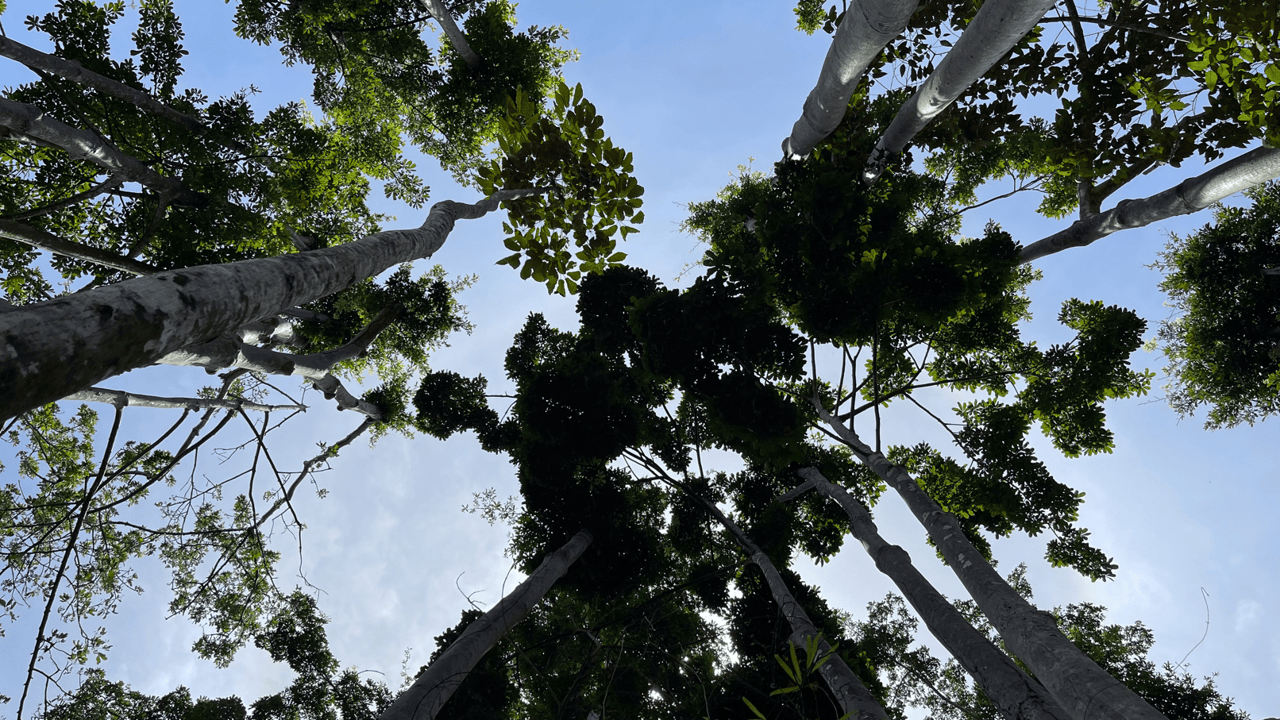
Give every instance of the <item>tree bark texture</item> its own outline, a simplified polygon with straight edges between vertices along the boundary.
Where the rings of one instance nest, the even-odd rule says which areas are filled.
[[[471,69],[476,70],[483,64],[483,60],[469,45],[464,35],[447,9],[440,0],[419,0],[420,4],[439,24],[445,33],[454,49],[460,54]]]
[[[35,70],[59,77],[84,87],[88,87],[131,104],[149,113],[167,119],[200,136],[207,137],[213,135],[212,130],[197,117],[177,110],[161,102],[145,92],[86,69],[80,63],[44,53],[6,37],[0,36],[0,56],[7,57]],[[234,140],[220,137],[216,140],[228,148],[245,155],[252,154],[249,148]]]
[[[816,637],[819,657],[830,657],[818,670],[850,720],[888,720],[888,714],[838,654],[833,653],[829,643],[823,638],[787,586],[769,557],[745,535],[743,531],[711,502],[699,497],[698,501],[727,529],[764,575],[776,603],[792,629],[790,640],[795,647],[806,648]]]
[[[442,246],[457,219],[475,219],[497,208],[499,202],[533,194],[533,190],[505,190],[473,205],[444,200],[434,205],[421,228],[381,232],[350,243],[304,253],[163,272],[18,308],[0,317],[0,418],[9,418],[132,369],[152,364],[170,353],[220,337],[254,321],[331,294],[400,263],[430,256]]]
[[[60,238],[43,230],[7,219],[0,219],[0,236],[57,254],[98,264],[108,268],[122,271],[137,275],[145,275],[157,272],[158,269],[148,264],[107,251]]]
[[[1076,720],[1169,720],[1124,685],[1103,670],[1061,633],[1052,615],[1038,610],[1015,592],[982,556],[967,538],[954,516],[944,511],[904,469],[891,463],[880,453],[873,450],[815,401],[814,405],[819,415],[866,464],[902,497],[980,609],[1000,634],[1010,651],[1028,666],[1058,703]]]
[[[916,93],[904,104],[873,150],[863,174],[863,181],[870,184],[878,178],[890,158],[896,156],[919,132],[1007,53],[1028,33],[1054,4],[1056,0],[986,0],[955,44]]]
[[[897,37],[905,28],[918,4],[918,0],[853,0],[835,33],[823,64],[817,84],[806,99],[801,117],[794,125],[791,134],[782,144],[784,157],[794,158],[807,156],[819,143],[833,132],[842,120],[849,101],[866,69],[887,43]]]
[[[538,568],[524,581],[492,608],[468,626],[457,640],[434,662],[384,711],[380,720],[431,720],[478,662],[513,626],[520,622],[583,553],[593,540],[591,532],[581,530],[559,549],[545,558]]]
[[[805,468],[798,473],[819,493],[838,502],[848,515],[851,532],[875,562],[877,568],[894,582],[934,636],[959,662],[1005,717],[1011,720],[1069,720],[1069,716],[1040,683],[1030,677],[965,619],[953,605],[945,599],[912,564],[909,554],[899,546],[889,544],[881,537],[869,511],[843,488],[830,482],[815,468]]]
[[[1262,147],[1250,151],[1194,177],[1186,179],[1172,188],[1146,198],[1121,201],[1116,207],[1076,222],[1064,230],[1025,246],[1020,252],[1020,263],[1027,263],[1072,247],[1081,247],[1120,230],[1140,227],[1175,216],[1197,212],[1232,194],[1280,177],[1280,149]]]
[[[180,204],[199,206],[207,204],[208,198],[186,188],[178,179],[162,175],[136,159],[122,152],[93,133],[72,127],[47,115],[35,106],[0,98],[0,126],[18,134],[61,149],[76,159],[91,163],[130,182],[136,182]]]

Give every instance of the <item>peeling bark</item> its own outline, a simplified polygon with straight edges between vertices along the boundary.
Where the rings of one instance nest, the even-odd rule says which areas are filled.
[[[73,158],[91,163],[130,182],[136,182],[163,196],[174,198],[175,202],[193,206],[205,206],[208,202],[208,198],[185,187],[178,179],[161,175],[138,160],[125,154],[93,133],[74,128],[45,114],[37,107],[0,98],[0,125],[13,133],[31,138],[65,151]]]
[[[913,565],[907,552],[899,546],[889,544],[881,537],[869,511],[843,488],[830,482],[815,468],[805,468],[798,473],[808,481],[788,495],[799,495],[807,486],[838,502],[848,515],[851,534],[858,539],[879,570],[894,582],[937,640],[951,653],[1005,717],[1014,720],[1069,720],[1069,716],[1040,683],[1030,677],[965,619],[954,606],[943,597]]]
[[[530,195],[538,190],[505,190],[472,205],[445,200],[434,205],[421,228],[380,232],[357,241],[310,252],[168,271],[25,306],[0,315],[0,386],[8,390],[0,396],[0,419],[11,417],[135,368],[151,365],[170,353],[218,338],[247,324],[331,294],[399,264],[430,256],[442,246],[457,219],[475,219],[497,208],[500,202]]]
[[[879,177],[889,159],[897,155],[919,132],[1007,53],[1028,33],[1054,4],[1056,0],[986,0],[955,44],[916,93],[903,105],[898,114],[877,143],[863,172],[863,181],[869,185]]]
[[[428,667],[381,715],[381,720],[429,720],[435,716],[472,669],[508,630],[520,622],[583,553],[593,540],[591,532],[582,529],[562,547],[546,557],[540,565],[529,577],[482,616],[470,624],[439,658]]]
[[[158,272],[157,268],[142,262],[100,249],[65,240],[40,229],[6,219],[0,219],[0,236],[60,255],[90,262],[109,268],[126,272],[136,275],[147,275]]]
[[[951,568],[983,613],[1000,634],[1010,651],[1031,669],[1058,703],[1076,720],[1169,720],[1145,701],[1101,668],[1061,633],[1053,616],[1037,609],[1016,593],[985,560],[964,534],[955,517],[943,510],[904,469],[891,463],[881,454],[862,442],[856,434],[829,414],[819,401],[813,404],[819,416],[865,464],[899,494],[927,532]]]
[[[483,60],[469,45],[464,35],[447,9],[440,0],[418,0],[419,4],[437,21],[448,38],[452,46],[463,58],[471,70],[476,70],[483,65]]]
[[[782,144],[784,158],[805,157],[824,139],[832,133],[842,120],[850,99],[866,69],[888,42],[897,37],[905,28],[918,4],[918,0],[853,0],[835,33],[823,64],[817,84],[806,99],[801,117],[794,125],[791,134]]]
[[[1264,148],[1252,150],[1158,194],[1135,200],[1123,200],[1116,207],[1076,222],[1066,229],[1023,247],[1018,261],[1024,264],[1072,247],[1082,247],[1120,230],[1140,227],[1175,216],[1197,212],[1230,195],[1280,176],[1280,149]]]

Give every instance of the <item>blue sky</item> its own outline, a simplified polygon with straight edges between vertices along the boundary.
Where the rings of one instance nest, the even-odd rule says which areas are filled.
[[[1194,418],[1181,420],[1163,403],[1154,397],[1117,403],[1106,408],[1118,445],[1112,455],[1065,461],[1044,441],[1036,447],[1058,479],[1086,493],[1081,522],[1120,566],[1116,580],[1098,584],[1043,562],[1044,538],[1017,537],[994,542],[1002,570],[1026,561],[1040,608],[1087,601],[1106,605],[1113,623],[1141,621],[1156,632],[1153,660],[1177,662],[1201,640],[1209,607],[1209,634],[1185,661],[1196,676],[1218,672],[1218,688],[1256,718],[1280,715],[1280,544],[1275,540],[1273,512],[1280,503],[1277,421],[1210,433]],[[788,2],[617,3],[528,0],[517,11],[521,25],[563,25],[583,58],[564,70],[570,84],[580,82],[605,119],[605,132],[635,155],[636,177],[646,187],[643,230],[621,247],[633,262],[670,283],[702,253],[694,238],[677,231],[686,203],[711,198],[745,163],[767,172],[817,75],[830,38],[798,33]],[[493,486],[503,497],[518,492],[507,460],[483,453],[470,435],[448,440],[385,438],[372,450],[363,442],[345,451],[319,480],[329,497],[301,492],[297,507],[306,524],[302,557],[282,535],[281,586],[293,586],[300,566],[320,594],[334,651],[344,663],[380,673],[394,686],[407,647],[415,670],[434,649],[432,637],[456,623],[468,595],[485,607],[521,579],[503,556],[506,530],[459,511],[473,493]],[[156,565],[141,565],[147,593],[129,600],[109,622],[114,648],[106,667],[110,676],[156,694],[185,683],[195,695],[259,697],[287,684],[289,673],[252,648],[223,671],[187,652],[200,630],[181,619],[165,620],[168,594]],[[493,262],[503,256],[500,216],[461,223],[434,259],[452,274],[478,274],[479,282],[462,296],[477,330],[434,355],[435,368],[488,377],[496,393],[504,388],[501,355],[529,312],[543,312],[554,326],[574,328],[573,301],[554,297]],[[1171,232],[1186,233],[1209,221],[1208,212],[1117,235],[1037,263],[1045,277],[1031,288],[1035,318],[1026,333],[1046,344],[1066,337],[1054,320],[1062,301],[1075,296],[1133,308],[1154,325],[1169,313],[1150,264]],[[230,33],[232,6],[202,0],[176,3],[187,32],[184,82],[215,97],[255,84],[260,110],[310,95],[307,69],[281,67],[278,51],[239,40]],[[892,589],[854,543],[827,566],[801,568],[832,604],[856,614]],[[895,497],[887,495],[875,511],[883,536],[909,550],[923,573],[951,597],[964,596],[960,586],[923,543],[924,533]],[[315,452],[314,443],[340,438],[358,423],[318,401],[306,416],[284,427],[278,445],[281,464],[295,467]],[[992,218],[1022,242],[1032,242],[1068,224],[1035,216],[1036,197],[1017,197],[982,207],[965,220],[971,234]],[[182,394],[206,381],[200,371],[151,367],[102,384],[158,394]],[[28,614],[5,631],[0,691],[16,698],[34,631]],[[940,437],[923,415],[895,406],[885,416],[885,441],[902,444]],[[1162,168],[1125,187],[1123,197],[1145,197],[1199,171],[1190,162],[1181,169]],[[417,160],[434,199],[475,200],[476,191],[456,185],[427,158]],[[22,27],[23,15],[51,10],[52,2],[11,1],[2,21],[10,37],[45,48]],[[398,217],[387,226],[418,225],[424,213],[378,199],[378,208]],[[125,414],[141,436],[168,415],[136,408]],[[26,73],[7,61],[0,65],[0,85],[23,83]],[[1159,355],[1139,351],[1134,360],[1162,375]],[[205,457],[199,473],[218,474],[215,458]],[[127,20],[117,34],[117,51],[127,42]],[[932,407],[948,408],[953,401],[938,396]]]

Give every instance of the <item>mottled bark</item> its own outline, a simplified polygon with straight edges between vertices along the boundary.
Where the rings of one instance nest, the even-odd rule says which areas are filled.
[[[593,539],[591,532],[582,529],[557,551],[546,557],[537,569],[523,582],[483,615],[468,626],[463,632],[382,714],[381,720],[429,720],[434,717],[480,659],[513,627],[523,619],[589,546]]]
[[[245,155],[253,152],[241,143],[232,139],[218,136],[196,116],[181,112],[159,101],[145,92],[86,69],[80,63],[44,53],[6,37],[0,36],[0,55],[14,60],[34,70],[59,77],[79,85],[93,89],[131,104],[149,113],[169,120],[202,137],[212,137],[225,147]]]
[[[420,5],[437,21],[449,40],[453,48],[460,54],[471,69],[476,70],[483,64],[483,60],[470,46],[448,10],[440,0],[418,0]]]
[[[0,315],[0,388],[0,420],[61,398],[128,370],[153,364],[170,353],[219,338],[249,323],[332,294],[398,264],[430,256],[443,245],[456,220],[478,218],[498,207],[499,202],[533,194],[535,190],[506,190],[473,205],[446,201],[435,204],[421,228],[380,232],[357,241],[310,252],[163,272],[18,308]]]
[[[1169,720],[1136,694],[1101,668],[1061,633],[1052,615],[1038,610],[1015,592],[968,540],[955,517],[941,508],[904,469],[889,462],[884,456],[861,441],[850,429],[830,415],[816,400],[814,406],[819,415],[859,458],[901,496],[978,606],[1000,635],[1011,652],[1031,669],[1058,703],[1076,720]]]
[[[186,188],[178,179],[162,175],[136,159],[125,154],[93,133],[74,128],[45,114],[35,106],[0,98],[0,126],[13,133],[34,139],[67,152],[73,158],[91,163],[130,182],[136,182],[164,197],[183,205],[202,206],[208,204],[208,198]]]
[[[1023,247],[1019,259],[1024,264],[1072,247],[1081,247],[1120,230],[1140,227],[1175,216],[1197,212],[1232,194],[1280,177],[1280,149],[1264,148],[1252,150],[1158,194],[1135,200],[1123,200],[1116,207],[1076,222],[1066,229]]]
[[[726,528],[761,571],[780,610],[792,629],[790,640],[797,648],[805,648],[817,638],[818,655],[830,658],[818,670],[843,710],[851,720],[888,720],[888,714],[839,655],[834,653],[788,588],[770,559],[748,536],[713,503],[695,496],[698,501]]]
[[[1056,0],[986,0],[955,44],[916,93],[903,105],[898,114],[879,140],[869,159],[863,173],[863,181],[869,185],[880,175],[889,159],[897,155],[919,132],[1017,44],[1037,23]]]
[[[785,158],[805,157],[840,124],[852,95],[867,68],[888,42],[897,37],[904,29],[918,4],[918,0],[853,0],[836,31],[822,67],[818,82],[805,101],[802,115],[793,127],[791,135],[781,144]]]
[[[102,388],[93,387],[69,395],[64,399],[83,402],[103,402],[118,407],[144,407],[166,409],[224,409],[268,412],[279,411],[306,411],[306,406],[298,404],[276,405],[266,405],[252,402],[239,398],[177,398],[152,396]]]
[[[877,568],[894,582],[934,636],[964,668],[1005,717],[1014,720],[1069,720],[1070,716],[1049,694],[1041,684],[1027,675],[1004,653],[973,627],[947,599],[941,595],[913,565],[907,552],[899,546],[888,544],[881,536],[868,510],[841,487],[829,482],[816,468],[805,468],[798,473],[808,481],[797,490],[812,487],[821,494],[838,502],[848,515],[851,532],[875,562]]]

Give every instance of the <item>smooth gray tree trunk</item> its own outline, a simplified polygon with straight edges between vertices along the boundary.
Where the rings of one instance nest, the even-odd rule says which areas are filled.
[[[1140,227],[1175,216],[1197,212],[1232,194],[1280,177],[1280,149],[1262,147],[1247,152],[1158,194],[1135,200],[1122,200],[1114,208],[1075,222],[1068,228],[1023,247],[1018,261],[1024,264],[1072,247],[1081,247],[1120,230]]]
[[[90,132],[74,128],[47,115],[37,107],[29,104],[16,102],[0,97],[0,126],[13,133],[65,151],[73,158],[91,163],[127,181],[139,183],[155,192],[163,198],[169,198],[180,204],[199,206],[207,204],[208,198],[188,189],[176,178],[164,176]]]
[[[830,482],[815,468],[805,468],[798,473],[808,481],[787,495],[796,497],[808,487],[839,503],[848,516],[851,532],[875,562],[877,568],[894,582],[934,636],[958,661],[1005,717],[1011,720],[1069,720],[1069,716],[1040,683],[1028,676],[1012,660],[972,626],[960,613],[913,565],[907,552],[899,546],[889,544],[881,537],[869,511],[843,488]]]
[[[818,82],[805,101],[802,114],[782,146],[784,157],[791,158],[805,157],[840,124],[852,95],[868,66],[886,45],[903,31],[918,4],[918,0],[853,0],[836,30],[821,70]]]
[[[484,655],[539,602],[593,541],[592,533],[582,529],[559,549],[546,557],[537,569],[523,582],[497,604],[468,626],[463,632],[381,715],[381,720],[431,720]]]
[[[1056,0],[986,0],[954,45],[919,89],[902,107],[873,150],[863,174],[864,183],[870,184],[878,178],[889,159],[897,155],[919,132],[1007,53],[1028,33],[1054,4]]]
[[[447,9],[440,0],[418,0],[420,5],[437,21],[445,33],[454,49],[460,54],[471,69],[476,70],[483,64],[483,60],[469,45],[464,35]]]
[[[353,242],[304,253],[168,271],[16,308],[0,316],[0,418],[12,417],[132,369],[153,364],[170,353],[220,337],[254,321],[331,294],[399,264],[430,256],[442,246],[457,219],[475,219],[497,208],[500,202],[534,194],[536,190],[505,190],[473,205],[444,200],[434,205],[421,228],[381,232]]]
[[[884,456],[861,441],[855,433],[827,412],[820,402],[815,401],[814,406],[819,415],[859,458],[901,496],[981,610],[998,632],[1011,652],[1026,664],[1063,708],[1076,720],[1169,720],[1165,716],[1101,668],[1061,633],[1052,615],[1038,610],[1015,592],[966,537],[955,517],[943,510],[904,469],[889,462]]]
[[[775,601],[792,629],[789,640],[796,648],[805,648],[817,638],[818,656],[830,658],[818,671],[850,720],[888,720],[888,714],[839,655],[834,653],[788,588],[767,554],[752,542],[748,536],[713,503],[703,498],[694,496],[731,534],[764,575]]]
[[[122,271],[137,275],[144,275],[158,272],[156,268],[145,263],[104,250],[63,239],[40,229],[6,219],[0,219],[0,236],[57,254],[95,263],[108,268]]]

